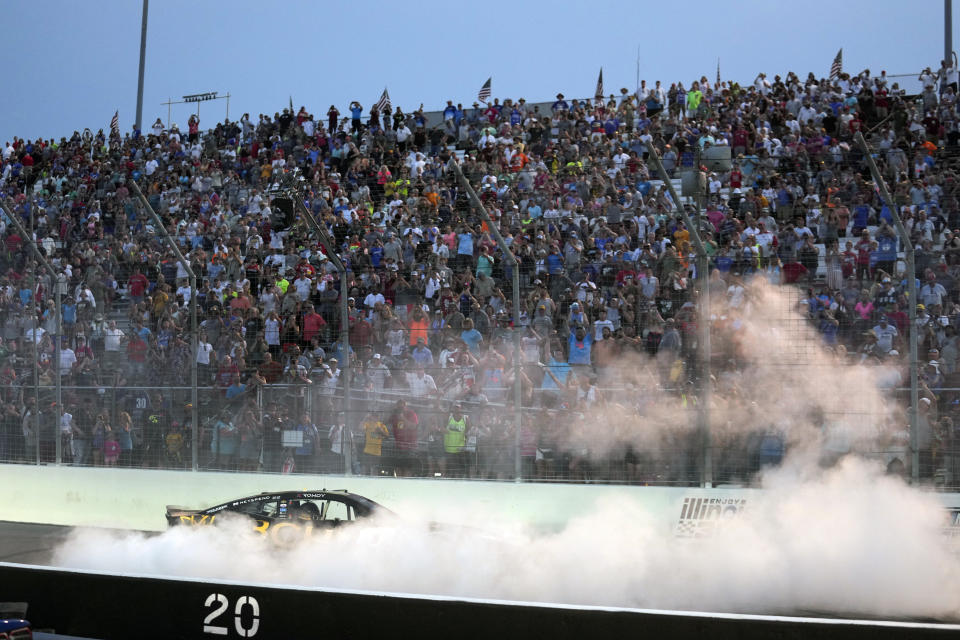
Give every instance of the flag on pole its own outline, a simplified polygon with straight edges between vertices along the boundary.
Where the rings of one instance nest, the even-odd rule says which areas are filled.
[[[381,96],[377,102],[376,101],[375,108],[382,114],[391,109],[391,103],[387,88],[385,88]]]
[[[492,77],[484,83],[478,93],[478,100],[485,103],[491,97],[492,93],[491,85]]]
[[[842,72],[842,47],[838,52],[831,65],[830,70],[830,74],[829,76],[831,80],[835,80],[839,78],[839,77]]]
[[[598,78],[595,93],[595,99],[602,100],[604,96],[603,82],[602,67],[601,67]]]
[[[111,137],[115,136],[119,138],[120,134],[119,122],[118,109],[112,118],[110,123]]]

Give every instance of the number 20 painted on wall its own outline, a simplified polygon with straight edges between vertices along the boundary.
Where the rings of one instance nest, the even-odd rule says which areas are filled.
[[[253,596],[241,596],[236,602],[234,609],[234,626],[238,636],[244,638],[252,638],[258,633],[260,618],[259,602]],[[217,605],[206,617],[203,622],[203,633],[221,636],[227,636],[229,632],[228,627],[211,624],[229,609],[229,600],[226,595],[218,593],[212,593],[206,599],[204,606],[208,608]],[[249,627],[245,627],[241,617],[245,607],[249,607],[252,614],[252,619]]]

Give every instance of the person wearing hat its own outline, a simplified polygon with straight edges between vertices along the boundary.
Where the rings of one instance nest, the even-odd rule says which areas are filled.
[[[365,374],[368,381],[375,392],[379,393],[385,389],[387,380],[393,378],[389,368],[384,362],[380,353],[374,353],[366,366]]]
[[[886,355],[898,346],[899,338],[899,333],[896,327],[891,323],[886,315],[881,315],[878,324],[874,326],[871,330],[877,339],[877,349],[881,354]]]
[[[570,110],[569,104],[565,101],[563,93],[558,93],[556,97],[556,101],[552,104],[551,109],[555,116],[566,112]]]
[[[942,304],[947,295],[947,292],[943,285],[937,282],[935,273],[929,269],[926,275],[926,281],[918,293],[918,300],[928,308],[933,306]]]
[[[916,326],[919,330],[925,327],[931,322],[931,317],[928,313],[926,306],[923,304],[917,304],[916,309],[917,309],[916,316]]]

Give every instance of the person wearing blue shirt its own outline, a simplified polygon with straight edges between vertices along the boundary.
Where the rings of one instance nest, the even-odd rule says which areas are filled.
[[[569,111],[569,105],[564,99],[564,95],[561,93],[559,93],[556,100],[551,107],[551,109],[555,114],[558,112],[564,112]]]
[[[571,368],[569,364],[563,361],[563,357],[562,350],[557,349],[548,364],[544,366],[544,371],[545,375],[541,387],[543,391],[559,391],[566,387]]]
[[[553,247],[546,260],[548,272],[551,276],[560,274],[563,270],[563,259],[556,247]]]
[[[246,385],[241,382],[239,376],[235,374],[232,378],[230,386],[226,390],[225,396],[228,401],[242,394],[246,389]]]
[[[77,319],[77,306],[72,297],[68,295],[62,303],[61,312],[61,316],[62,322],[67,329],[70,329],[76,325]]]
[[[474,243],[474,236],[466,227],[457,233],[457,252],[456,263],[454,266],[455,270],[461,270],[472,269],[473,265]]]
[[[357,100],[350,103],[350,108],[352,123],[352,133],[357,134],[361,131],[361,119],[363,108]]]
[[[443,116],[444,120],[454,119],[456,117],[456,113],[457,109],[453,105],[452,101],[448,100],[445,108],[443,112]]]
[[[468,318],[463,321],[463,329],[460,336],[462,340],[466,343],[470,351],[475,355],[479,354],[479,350],[480,346],[483,341],[483,336],[474,326],[473,320]]]
[[[863,229],[867,228],[870,214],[872,213],[872,209],[868,204],[861,202],[854,207],[853,212],[853,235],[857,236]]]
[[[370,255],[371,263],[376,269],[380,268],[382,263],[384,250],[382,246],[378,245],[374,245],[374,246],[370,248]]]
[[[417,338],[416,347],[411,351],[411,355],[417,365],[421,367],[425,367],[432,366],[434,362],[433,354],[426,346],[424,338]]]
[[[591,362],[591,354],[593,338],[593,332],[588,332],[584,327],[581,326],[571,329],[569,340],[569,348],[568,363],[571,364],[590,366]]]

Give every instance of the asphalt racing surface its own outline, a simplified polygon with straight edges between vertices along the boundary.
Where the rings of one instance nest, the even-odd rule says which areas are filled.
[[[54,550],[69,534],[71,527],[35,524],[29,524],[0,521],[0,562],[9,562],[26,564],[49,565],[52,560]]]

